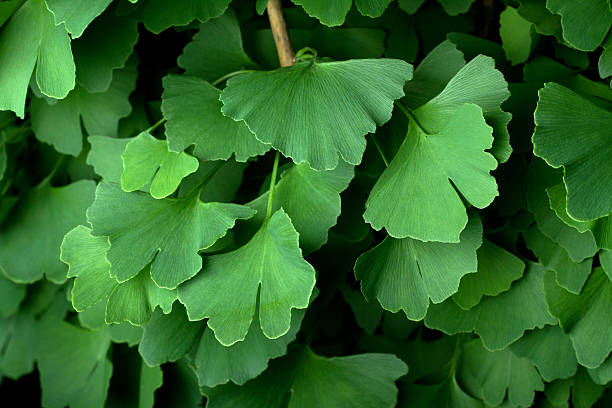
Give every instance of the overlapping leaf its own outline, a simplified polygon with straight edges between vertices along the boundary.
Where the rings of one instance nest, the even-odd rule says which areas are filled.
[[[570,0],[547,0],[546,5],[550,11],[561,16],[561,24],[563,28],[563,38],[574,47],[580,50],[587,51],[592,51],[602,43],[612,24],[612,11],[609,6],[609,1],[605,0],[594,0],[586,2],[577,2]]]
[[[190,320],[199,320],[209,317],[208,324],[221,344],[228,346],[245,339],[253,320],[257,305],[261,329],[267,338],[275,339],[287,333],[290,329],[291,309],[302,309],[307,307],[315,282],[315,272],[313,267],[303,259],[298,244],[298,235],[286,213],[281,209],[273,214],[246,245],[232,252],[206,257],[203,272],[179,288],[179,300],[186,305]],[[234,293],[242,293],[239,298]]]
[[[349,10],[353,2],[352,0],[340,0],[336,1],[331,4],[323,0],[291,0],[296,4],[301,5],[309,15],[317,18],[323,24],[330,26],[335,26],[342,25]],[[361,14],[371,17],[380,17],[392,0],[355,0],[355,5]]]
[[[317,170],[334,169],[340,157],[349,164],[359,164],[365,149],[365,134],[372,132],[390,119],[394,101],[403,95],[403,84],[412,77],[412,67],[403,61],[391,59],[370,59],[335,62],[319,62],[314,59],[273,71],[248,73],[231,78],[220,97],[223,103],[222,112],[238,121],[243,120],[260,141],[270,144],[297,163],[308,162],[311,167]]]

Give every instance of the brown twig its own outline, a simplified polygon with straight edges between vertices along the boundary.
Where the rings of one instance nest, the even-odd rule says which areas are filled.
[[[482,0],[483,18],[483,23],[479,31],[479,36],[486,39],[490,38],[491,32],[491,27],[495,13],[495,7],[494,0]]]
[[[281,4],[281,0],[268,0],[267,7],[267,11],[268,17],[275,42],[280,63],[282,67],[294,65],[295,60],[295,56],[285,21]]]

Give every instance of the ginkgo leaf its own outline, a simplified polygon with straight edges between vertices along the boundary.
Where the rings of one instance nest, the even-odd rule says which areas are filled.
[[[561,16],[561,23],[563,30],[563,39],[577,49],[585,51],[592,51],[602,43],[612,24],[612,11],[609,7],[609,1],[605,0],[591,0],[587,2],[577,2],[570,0],[546,0],[546,6],[550,11]]]
[[[106,13],[95,21],[88,28],[82,37],[72,42],[72,46],[76,67],[76,81],[92,93],[103,92],[109,89],[116,70],[124,67],[133,51],[138,38],[137,20],[128,16],[118,16],[113,13]],[[112,26],[112,30],[107,29]]]
[[[55,24],[59,25],[63,24],[72,38],[77,38],[81,36],[90,23],[106,9],[113,0],[45,0],[49,9],[53,14],[55,18]]]
[[[573,262],[569,257],[566,251],[545,235],[534,225],[527,230],[523,234],[528,248],[534,252],[540,262],[548,269],[555,271],[557,282],[565,289],[575,294],[579,294],[591,271],[592,265],[592,258],[588,258],[579,263]]]
[[[508,349],[491,352],[483,347],[480,339],[474,339],[463,345],[462,359],[458,374],[462,384],[469,393],[482,399],[491,406],[499,406],[507,397],[514,406],[529,407],[534,403],[535,391],[544,391],[544,384],[535,366],[530,360],[518,357]]]
[[[457,381],[456,377],[453,373],[441,382],[436,384],[427,385],[416,383],[403,384],[400,389],[402,397],[398,406],[400,408],[442,407],[449,408],[483,408],[482,402],[464,391]]]
[[[3,346],[0,352],[0,376],[7,377],[15,380],[26,374],[31,373],[34,369],[34,362],[37,349],[37,339],[39,335],[39,323],[33,312],[27,311],[20,311],[14,315],[7,318],[0,317],[0,342]]]
[[[88,141],[91,146],[87,158],[87,164],[93,167],[95,172],[102,177],[105,182],[120,183],[123,170],[123,164],[122,155],[127,145],[133,138],[120,139],[104,136],[89,136]]]
[[[609,356],[604,363],[598,367],[593,369],[588,369],[589,376],[591,377],[596,384],[605,385],[611,381],[612,381],[612,356]]]
[[[286,334],[276,339],[268,339],[261,330],[257,314],[253,317],[254,321],[252,326],[244,340],[228,347],[223,345],[218,342],[212,330],[206,328],[200,340],[194,355],[193,362],[200,386],[212,387],[232,381],[233,383],[241,385],[262,373],[268,366],[269,360],[287,354],[287,345],[294,340],[300,327],[305,311],[298,308],[292,312],[291,328]]]
[[[425,321],[426,326],[435,329],[440,330],[449,335],[474,331],[479,334],[485,347],[490,351],[501,350],[521,337],[525,331],[548,324],[555,324],[556,320],[549,314],[542,286],[542,277],[544,273],[544,268],[538,264],[529,264],[523,278],[513,283],[511,289],[496,296],[483,298],[480,303],[469,310],[463,310],[450,299],[438,305],[430,305]]]
[[[63,187],[51,187],[49,180],[45,180],[22,197],[19,203],[12,211],[0,230],[0,270],[12,281],[24,283],[32,283],[42,278],[44,274],[51,282],[62,283],[66,278],[66,267],[59,259],[60,247],[64,234],[77,225],[86,223],[85,210],[93,202],[95,183],[90,180],[81,180]]]
[[[337,0],[331,3],[324,0],[292,0],[293,3],[301,6],[305,10],[307,14],[318,19],[323,24],[329,26],[338,26],[343,24],[346,16],[353,2],[352,0]],[[361,14],[370,17],[377,17],[381,16],[389,4],[393,0],[355,0],[355,5]]]
[[[555,281],[553,273],[549,272],[544,276],[544,288],[549,309],[552,315],[558,318],[561,326],[571,339],[575,350],[578,362],[585,367],[594,368],[600,365],[612,351],[612,331],[604,329],[612,326],[612,316],[610,312],[612,308],[612,283],[603,272],[602,268],[595,268],[591,274],[580,294],[573,294],[560,287]]]
[[[1,272],[2,267],[0,265],[0,293],[2,293],[2,297],[0,297],[0,317],[7,317],[12,315],[17,312],[21,303],[25,297],[27,285],[18,284],[13,282],[4,276]]]
[[[196,76],[210,82],[217,80],[227,73],[255,67],[255,63],[248,57],[243,48],[240,26],[233,11],[229,9],[224,15],[201,24],[198,32],[185,47],[177,62],[179,66],[185,69],[185,75]],[[224,40],[219,41],[220,37]]]
[[[589,231],[580,232],[569,226],[559,218],[551,208],[547,193],[547,189],[561,182],[561,172],[550,167],[543,161],[535,158],[531,163],[528,170],[527,199],[527,209],[535,215],[536,222],[539,230],[566,250],[573,262],[580,262],[589,257],[593,256],[597,251],[597,246],[593,234]]]
[[[533,36],[534,25],[529,21],[523,18],[519,13],[516,8],[508,6],[500,15],[500,35],[506,58],[511,61],[512,65],[522,63],[528,60],[534,44],[534,34]]]
[[[169,151],[167,142],[153,137],[150,132],[146,131],[141,133],[128,143],[122,155],[124,169],[121,178],[121,185],[123,190],[129,192],[138,190],[153,180],[150,187],[150,193],[155,198],[163,198],[173,193],[177,188],[183,178],[196,171],[199,166],[198,160],[185,152],[178,153]]]
[[[412,14],[416,13],[425,1],[426,0],[397,0],[399,8],[408,14],[412,15]]]
[[[274,360],[263,374],[241,386],[228,384],[202,390],[208,399],[207,406],[211,408],[226,408],[242,406],[254,408],[280,408],[286,406],[291,408],[323,406],[334,408],[345,407],[348,401],[354,408],[392,408],[396,403],[398,391],[394,382],[408,371],[407,366],[394,355],[373,353],[339,357],[327,358],[316,355],[308,348],[300,347],[295,349],[285,358]]]
[[[381,125],[390,120],[394,101],[404,95],[402,88],[405,82],[412,77],[412,66],[403,61],[391,59],[367,59],[336,62],[320,62],[314,60],[299,62],[292,66],[266,72],[252,72],[230,78],[220,97],[223,103],[222,112],[237,121],[244,120],[249,128],[261,142],[270,144],[297,163],[306,162],[315,170],[335,169],[340,158],[350,164],[359,164],[365,149],[365,134],[375,131],[377,125]]]
[[[139,389],[138,408],[154,408],[154,397],[155,391],[163,385],[163,373],[160,367],[157,366],[153,367],[149,367],[143,360],[141,367],[139,382]]]
[[[272,210],[275,211],[282,207],[291,219],[292,223],[299,234],[301,249],[307,254],[319,248],[327,242],[329,229],[334,226],[341,211],[340,193],[346,189],[354,174],[353,167],[341,161],[335,169],[327,171],[317,171],[312,169],[306,164],[295,165],[282,174],[274,189]],[[269,193],[268,191],[246,205],[257,210],[257,214],[247,222],[256,228],[264,222]]]
[[[4,24],[25,1],[26,0],[7,0],[0,3],[0,29]]]
[[[604,250],[600,252],[599,253],[599,258],[602,268],[612,282],[612,250]]]
[[[598,68],[599,74],[601,78],[606,78],[612,75],[612,34],[609,33],[606,39],[602,45],[603,50],[598,61]]]
[[[474,2],[476,0],[437,0],[443,7],[446,13],[450,15],[454,15],[466,13]]]
[[[134,64],[130,64],[125,68],[115,72],[110,87],[106,92],[98,93],[89,93],[85,88],[78,86],[64,99],[50,103],[41,98],[33,98],[30,105],[32,124],[32,128],[37,138],[42,141],[53,145],[56,150],[62,153],[78,156],[82,149],[83,134],[81,120],[87,133],[96,135],[117,136],[119,119],[129,115],[132,109],[129,98],[136,85],[137,72]]]
[[[236,220],[248,218],[255,212],[247,207],[235,204],[215,203],[204,203],[199,201],[198,194],[192,194],[180,199],[170,199],[156,200],[148,194],[140,192],[125,193],[117,184],[103,182],[98,185],[95,202],[87,211],[87,217],[92,227],[92,234],[96,236],[108,236],[111,247],[105,256],[111,265],[110,274],[119,282],[124,282],[135,276],[151,261],[151,277],[158,286],[171,289],[195,275],[202,268],[202,261],[198,251],[210,246],[233,226]]]
[[[203,22],[222,15],[228,7],[230,0],[209,0],[205,1],[197,0],[176,0],[172,5],[165,0],[148,0],[141,8],[143,15],[143,21],[146,28],[156,34],[172,26],[184,26],[196,19]]]
[[[573,219],[567,212],[567,191],[563,182],[545,189],[549,199],[550,208],[554,211],[558,218],[568,225],[583,233],[590,231],[594,238],[598,248],[612,250],[612,216],[604,217],[589,221],[581,221]]]
[[[269,150],[270,146],[260,142],[243,122],[237,122],[221,114],[220,90],[203,80],[195,77],[168,75],[163,79],[162,110],[164,116],[167,120],[166,127],[166,133],[169,149],[176,152],[182,151],[190,145],[195,143],[194,155],[203,160],[227,160],[233,153],[237,161],[245,161],[250,157],[263,154]]]
[[[478,269],[476,273],[468,274],[462,277],[458,290],[453,296],[453,300],[462,308],[467,310],[478,304],[484,296],[495,296],[510,289],[512,283],[522,277],[525,267],[524,263],[517,257],[511,253],[485,239],[477,251]]]
[[[527,358],[534,362],[544,380],[548,382],[558,379],[567,378],[572,376],[576,373],[577,367],[577,362],[574,350],[569,336],[558,326],[544,326],[543,328],[534,330],[527,332],[518,340],[510,346],[511,351],[520,357]]]
[[[148,323],[144,327],[144,332],[142,340],[139,345],[138,350],[146,364],[150,366],[156,366],[168,362],[173,362],[181,358],[189,352],[199,339],[204,327],[200,322],[192,322],[188,320],[183,306],[177,303],[170,314],[163,314],[160,309],[156,309]]]
[[[26,95],[32,74],[35,69],[35,80],[42,93],[53,98],[64,98],[75,87],[75,67],[70,46],[70,39],[64,25],[55,26],[53,15],[48,9],[45,0],[28,0],[18,9],[0,33],[0,65],[0,110],[13,110],[19,117],[24,118],[24,111]]]
[[[249,242],[237,250],[222,254],[210,256],[205,259],[203,272],[179,288],[179,299],[186,307],[190,320],[200,320],[209,317],[208,324],[221,344],[228,346],[245,339],[253,320],[257,304],[261,330],[267,338],[274,339],[286,334],[290,330],[291,309],[302,309],[307,307],[315,282],[315,269],[303,259],[298,243],[298,236],[287,214],[280,208],[262,226]],[[242,293],[240,297],[234,296],[236,292]]]
[[[361,281],[361,290],[368,301],[377,298],[383,308],[392,312],[402,310],[410,320],[421,320],[426,314],[430,298],[433,303],[440,303],[456,292],[462,276],[477,271],[477,258],[476,251],[482,242],[482,225],[477,215],[471,215],[469,224],[461,234],[460,243],[423,242],[419,240],[408,238],[403,239],[385,238],[382,243],[359,257],[355,265],[355,278]]]
[[[533,136],[534,154],[542,158],[555,168],[563,167],[564,171],[563,179],[567,189],[567,210],[570,216],[579,220],[591,220],[605,216],[612,212],[612,185],[609,181],[612,177],[612,164],[609,159],[612,154],[612,136],[608,130],[612,125],[612,113],[593,104],[573,91],[555,83],[547,83],[539,92],[539,103],[534,115],[536,126]]]
[[[498,193],[495,178],[488,173],[498,166],[494,156],[484,151],[492,145],[492,129],[486,124],[479,106],[466,104],[457,110],[439,133],[427,134],[418,123],[411,121],[406,138],[389,166],[383,173],[370,193],[363,218],[377,230],[385,228],[391,237],[398,238],[408,237],[424,241],[435,241],[451,243],[459,242],[459,236],[469,220],[460,194],[475,207],[483,208],[489,205]],[[431,220],[445,220],[432,224]]]
[[[37,366],[40,373],[40,380],[42,392],[42,406],[59,408],[70,405],[84,397],[83,393],[90,387],[103,390],[96,402],[92,407],[103,407],[110,376],[100,375],[99,370],[113,369],[105,356],[110,345],[110,338],[105,330],[90,331],[49,316],[43,323],[38,338]]]

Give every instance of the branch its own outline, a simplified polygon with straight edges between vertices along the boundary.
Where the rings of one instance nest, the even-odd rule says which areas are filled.
[[[281,4],[281,0],[268,0],[267,9],[268,17],[278,53],[280,64],[282,67],[294,65],[295,60],[295,56],[285,21]]]

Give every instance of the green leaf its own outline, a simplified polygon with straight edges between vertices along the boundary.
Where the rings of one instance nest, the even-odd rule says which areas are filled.
[[[365,134],[375,131],[377,125],[382,125],[390,119],[394,100],[403,96],[403,84],[412,77],[412,67],[403,61],[390,59],[372,59],[329,62],[306,61],[272,71],[248,73],[229,79],[220,99],[223,103],[222,112],[238,121],[243,119],[259,140],[270,144],[298,164],[305,161],[315,170],[333,169],[337,166],[339,157],[350,164],[359,164],[365,149]]]
[[[318,19],[323,24],[329,26],[338,26],[343,24],[346,16],[352,5],[352,0],[338,0],[331,3],[324,0],[292,0],[293,3],[301,6],[307,14]]]
[[[493,156],[483,150],[490,148],[493,140],[491,128],[486,124],[480,108],[472,104],[465,104],[455,112],[443,129],[436,133],[427,133],[412,119],[407,136],[399,150],[370,193],[363,218],[377,230],[385,228],[391,237],[398,238],[408,237],[424,241],[459,242],[459,235],[468,222],[467,212],[459,194],[476,207],[483,208],[489,205],[497,194],[497,183],[489,173],[498,166]],[[444,223],[433,223],[429,220],[444,220]]]
[[[482,244],[482,226],[478,216],[472,215],[466,229],[462,232],[460,243],[423,242],[415,239],[407,238],[401,240],[388,237],[380,244],[358,258],[355,265],[355,278],[361,281],[361,289],[368,301],[377,298],[383,308],[392,312],[402,310],[410,320],[421,320],[426,314],[430,298],[433,303],[440,303],[452,295],[457,291],[462,276],[477,271],[476,249]]]
[[[282,402],[288,400],[288,407],[305,407],[324,406],[332,408],[344,407],[349,400],[351,406],[357,408],[390,408],[396,405],[397,395],[396,380],[407,372],[407,366],[394,355],[373,353],[355,355],[344,357],[325,358],[315,354],[308,348],[301,347],[296,349],[286,358],[274,360],[263,374],[240,387],[232,384],[223,385],[212,388],[205,388],[204,392],[208,399],[207,407],[212,408],[248,407],[255,408],[280,408],[286,405]]]
[[[612,124],[612,114],[590,102],[574,92],[560,85],[548,82],[539,92],[539,103],[534,115],[536,126],[533,136],[534,154],[542,158],[555,168],[563,167],[564,171],[563,179],[568,192],[567,207],[569,215],[578,220],[590,220],[605,216],[612,212],[612,184],[608,182],[612,177],[612,165],[608,159],[612,153],[612,137],[607,130]]]
[[[28,373],[34,371],[34,361],[36,353],[37,341],[39,334],[39,323],[35,318],[33,313],[20,311],[18,313],[8,318],[0,317],[0,343],[3,347],[0,351],[0,377],[5,376],[15,380]]]
[[[398,4],[399,8],[408,14],[415,14],[425,1],[426,0],[398,0]]]
[[[153,180],[150,187],[150,193],[155,198],[164,198],[174,193],[183,178],[196,171],[199,166],[198,160],[185,152],[177,153],[168,150],[168,142],[154,138],[148,131],[144,131],[127,144],[122,156],[124,170],[121,176],[121,185],[123,190],[129,192],[138,190]]]
[[[525,232],[523,234],[528,248],[534,252],[540,262],[548,269],[553,270],[556,274],[556,280],[562,287],[572,293],[579,294],[591,271],[592,265],[592,257],[578,263],[573,262],[569,257],[566,251],[545,235],[534,225]]]
[[[318,249],[327,242],[329,229],[336,224],[341,211],[340,193],[347,188],[354,175],[353,166],[340,162],[335,169],[327,171],[317,171],[312,169],[306,164],[295,165],[281,175],[281,179],[275,184],[272,210],[275,211],[281,208],[288,214],[295,228],[299,234],[301,249],[307,254]],[[247,222],[256,228],[264,222],[269,193],[268,191],[246,205],[256,210],[257,214]]]
[[[0,317],[9,317],[17,312],[23,299],[25,298],[27,286],[19,284],[17,284],[6,278],[2,272],[2,268],[0,265],[0,292],[2,295],[0,298]]]
[[[446,13],[452,16],[465,13],[468,11],[475,0],[437,0],[443,7]]]
[[[139,384],[139,391],[138,408],[154,408],[154,397],[155,391],[161,387],[163,383],[163,375],[161,367],[148,367],[144,361],[141,365]]]
[[[344,300],[352,310],[354,319],[357,324],[366,334],[371,335],[375,332],[381,321],[384,313],[384,311],[378,303],[368,301],[359,290],[354,290],[350,288],[348,284],[343,283],[338,287]]]
[[[578,362],[585,367],[594,368],[601,365],[612,349],[612,332],[601,328],[609,328],[612,324],[610,310],[612,310],[612,283],[603,272],[602,268],[595,268],[591,274],[585,286],[579,295],[573,294],[558,286],[550,272],[545,275],[544,282],[544,288],[549,309],[552,315],[558,318],[561,326],[571,339],[575,350]]]
[[[355,5],[357,9],[362,15],[374,18],[379,17],[382,15],[392,0],[355,0]]]
[[[612,75],[612,34],[608,34],[607,38],[602,45],[603,50],[598,61],[598,68],[599,74],[601,78],[606,78]]]
[[[253,216],[253,210],[237,204],[205,203],[199,201],[198,194],[192,194],[180,199],[169,199],[157,200],[145,193],[139,192],[126,193],[116,184],[103,182],[97,187],[95,203],[86,211],[94,236],[108,236],[111,247],[105,256],[111,265],[110,274],[119,282],[126,282],[151,262],[151,278],[160,287],[172,289],[195,275],[202,268],[202,261],[198,251],[212,245],[232,227],[237,219],[244,219]]]
[[[60,408],[70,405],[79,406],[78,402],[84,398],[93,397],[90,393],[94,390],[98,390],[94,398],[91,398],[89,407],[103,407],[106,397],[106,391],[109,385],[110,375],[103,375],[107,369],[112,370],[110,363],[106,359],[106,355],[110,342],[107,332],[103,330],[93,331],[86,330],[55,318],[48,318],[44,322],[38,337],[39,341],[37,357],[37,364],[40,374],[40,380],[42,391],[42,405],[50,408],[55,407]]]
[[[556,320],[549,314],[542,286],[542,277],[544,273],[544,268],[537,264],[529,264],[523,278],[513,283],[510,290],[493,297],[486,297],[477,305],[467,311],[460,309],[451,298],[438,305],[431,305],[425,318],[425,326],[439,330],[449,335],[474,331],[479,334],[485,347],[490,351],[501,350],[521,337],[525,331],[537,327],[542,327],[547,324],[555,324]]]
[[[510,289],[512,283],[522,277],[525,267],[524,263],[517,257],[511,253],[485,239],[482,244],[478,249],[477,254],[478,268],[477,273],[468,274],[462,277],[457,293],[453,295],[453,300],[462,308],[467,310],[477,305],[484,296],[495,296]]]
[[[261,155],[268,151],[270,146],[259,142],[243,122],[237,122],[221,114],[220,90],[203,80],[195,77],[168,75],[163,79],[162,110],[164,116],[167,120],[166,131],[169,149],[176,152],[182,151],[190,145],[195,144],[194,155],[202,160],[227,160],[233,153],[238,161],[246,161],[250,157]]]
[[[482,402],[465,392],[457,382],[455,375],[453,374],[441,382],[433,385],[425,385],[417,383],[411,383],[401,386],[402,396],[399,406],[401,408],[443,407],[446,408],[483,408]]]
[[[198,344],[193,361],[198,379],[199,386],[212,387],[232,381],[233,383],[241,385],[261,374],[267,367],[270,360],[287,354],[287,346],[295,339],[305,313],[305,310],[293,310],[292,315],[291,328],[286,334],[276,339],[268,339],[261,330],[258,316],[255,314],[253,327],[249,331],[244,340],[227,347],[218,342],[212,330],[206,329]]]
[[[530,360],[518,357],[508,349],[492,352],[485,349],[479,339],[475,339],[463,345],[462,361],[458,371],[458,375],[464,388],[471,394],[483,399],[486,403],[492,406],[499,406],[507,397],[514,406],[527,407],[532,406],[536,391],[544,391],[544,384],[534,365]]]
[[[561,20],[560,16],[552,13],[547,9],[545,1],[539,0],[521,0],[518,9],[519,14],[529,21],[534,23],[537,32],[544,35],[551,35],[555,36],[557,40],[562,41],[562,33]]]
[[[563,39],[575,48],[584,51],[591,51],[597,48],[601,44],[609,30],[612,23],[612,11],[609,7],[609,1],[605,0],[593,0],[586,2],[577,2],[570,0],[547,0],[546,5],[550,11],[561,16],[561,23],[563,30]]]
[[[9,18],[13,15],[16,10],[18,10],[25,1],[26,0],[5,0],[0,5],[0,29]]]
[[[23,119],[26,95],[31,76],[35,68],[36,82],[42,93],[50,97],[63,98],[75,87],[75,67],[70,46],[70,39],[64,25],[55,26],[52,13],[47,9],[45,0],[28,0],[13,16],[0,33],[0,63],[0,110],[11,110]]]
[[[315,269],[304,260],[298,245],[298,236],[287,214],[281,208],[272,215],[246,245],[232,252],[207,257],[202,272],[193,279],[179,287],[179,300],[186,306],[190,320],[200,320],[209,317],[208,324],[221,344],[228,346],[245,339],[250,327],[258,304],[259,318],[262,331],[267,338],[275,339],[287,333],[290,329],[291,309],[302,309],[307,307],[315,282]],[[236,297],[234,293],[241,293],[241,297]]]
[[[512,62],[513,66],[524,62],[528,60],[532,50],[535,40],[532,33],[533,29],[533,24],[521,16],[515,8],[511,7],[507,7],[500,15],[500,35],[506,58]]]
[[[60,246],[64,235],[75,226],[86,222],[85,211],[93,200],[95,184],[92,180],[82,180],[63,187],[52,187],[48,180],[46,180],[25,194],[4,223],[0,232],[0,269],[9,279],[19,283],[32,283],[42,278],[44,274],[51,282],[62,283],[66,278],[66,267],[59,259]]]
[[[156,309],[148,323],[144,327],[144,332],[142,340],[138,348],[140,354],[147,365],[152,366],[156,366],[164,363],[177,361],[191,350],[197,342],[202,332],[203,327],[200,322],[193,322],[189,321],[182,305],[176,304],[170,314],[163,314],[160,309]]]
[[[612,358],[610,355],[600,366],[594,369],[588,369],[589,376],[591,377],[596,384],[605,385],[611,381],[612,381]]]
[[[162,31],[172,26],[184,26],[196,19],[203,22],[222,15],[228,7],[230,0],[209,0],[205,1],[197,0],[177,0],[171,4],[164,0],[148,0],[141,8],[143,15],[143,21],[146,28],[153,33],[158,34]]]
[[[193,38],[191,42],[186,45],[178,59],[178,65],[185,69],[185,75],[196,76],[209,82],[213,82],[228,73],[255,67],[255,63],[248,57],[243,48],[240,26],[234,12],[230,9],[224,15],[201,24],[198,32]]]
[[[103,136],[89,136],[88,141],[91,147],[87,157],[87,164],[93,167],[96,173],[101,176],[105,182],[120,183],[123,170],[123,162],[121,157],[127,145],[132,139],[119,139]]]
[[[48,8],[53,14],[55,18],[55,24],[60,25],[64,24],[68,32],[72,38],[77,38],[81,36],[90,23],[106,9],[113,0],[45,0]]]
[[[612,282],[612,251],[608,250],[604,250],[600,252],[599,253],[599,258],[602,268]]]
[[[124,67],[133,51],[138,38],[137,20],[126,16],[118,16],[111,12],[100,17],[90,26],[81,38],[73,41],[72,46],[76,67],[76,79],[88,92],[94,93],[107,91],[111,85],[115,71]]]
[[[551,208],[547,193],[547,189],[561,182],[561,174],[560,170],[555,170],[546,165],[545,162],[539,159],[534,159],[531,163],[528,172],[527,197],[527,207],[530,212],[534,214],[539,230],[544,234],[566,250],[573,262],[580,262],[589,257],[592,257],[597,251],[597,246],[593,235],[590,231],[580,232],[569,226],[559,218]]]
[[[81,120],[88,134],[117,137],[119,120],[129,115],[132,109],[129,99],[130,95],[135,88],[137,75],[135,64],[129,64],[126,68],[116,71],[108,91],[100,93],[89,93],[85,88],[78,86],[64,99],[50,103],[41,98],[33,98],[30,105],[32,124],[32,128],[37,138],[46,143],[53,145],[56,150],[62,153],[78,156],[82,150],[82,144],[83,134]]]
[[[535,364],[544,380],[548,382],[558,379],[568,378],[574,375],[577,369],[577,362],[574,350],[569,336],[558,326],[545,326],[541,329],[537,329],[524,333],[526,334],[510,346],[511,351],[518,356],[526,358],[530,360]]]

